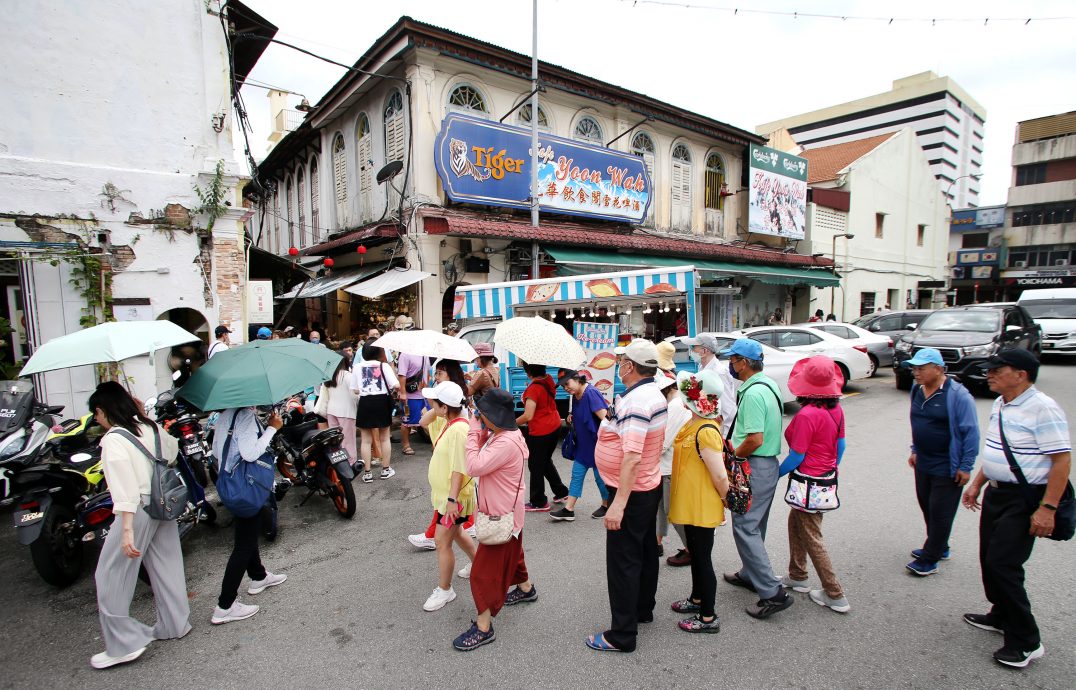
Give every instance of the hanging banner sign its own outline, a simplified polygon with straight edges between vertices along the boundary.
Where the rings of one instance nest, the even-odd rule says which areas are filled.
[[[751,144],[749,154],[749,208],[748,229],[750,233],[773,235],[799,240],[804,238],[806,218],[807,174],[808,160],[775,149]]]
[[[587,356],[587,364],[579,371],[611,404],[613,400],[616,370],[616,356],[614,352],[617,342],[619,328],[617,324],[592,323],[576,321],[573,326],[574,337],[582,346]]]
[[[599,146],[539,133],[538,162],[538,200],[542,211],[598,218],[620,222],[640,223],[645,218],[651,199],[651,184],[643,158]],[[448,197],[453,201],[525,209],[530,209],[531,155],[531,129],[502,124],[451,112],[444,120],[435,145],[435,166]]]
[[[255,324],[274,324],[273,308],[274,309],[272,281],[250,280],[247,284],[247,322]]]

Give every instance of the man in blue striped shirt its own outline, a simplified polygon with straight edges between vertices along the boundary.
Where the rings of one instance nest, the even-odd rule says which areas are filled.
[[[1034,387],[1040,364],[1030,351],[1013,348],[992,357],[984,364],[990,389],[1001,396],[994,402],[987,428],[981,468],[964,493],[963,504],[971,510],[983,509],[980,525],[980,562],[985,593],[992,606],[989,614],[964,614],[963,619],[972,626],[1004,634],[1004,646],[992,655],[1001,664],[1021,669],[1045,653],[1025,588],[1024,563],[1029,559],[1037,537],[1050,537],[1054,526],[1054,515],[1068,480],[1071,462],[1071,445],[1066,416],[1054,400]],[[1010,454],[1024,480],[1011,469]],[[988,487],[980,505],[979,494],[986,483]]]

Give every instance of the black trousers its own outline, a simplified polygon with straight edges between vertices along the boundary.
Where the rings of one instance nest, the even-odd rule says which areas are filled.
[[[554,498],[562,498],[568,496],[569,490],[562,481],[552,459],[553,454],[557,446],[559,438],[559,432],[554,432],[550,434],[538,436],[527,434],[526,441],[529,453],[528,464],[530,472],[530,503],[535,506],[544,506],[549,502],[545,492],[545,483],[548,482]]]
[[[936,563],[940,560],[943,553],[947,548],[952,527],[961,499],[963,488],[956,483],[952,477],[930,475],[917,469],[915,473],[915,482],[917,498],[925,521],[927,536],[922,548],[923,552],[922,560]]]
[[[686,541],[686,546],[691,555],[691,566],[692,584],[691,599],[700,602],[701,615],[707,618],[715,615],[715,604],[717,580],[712,562],[712,552],[714,540],[715,528],[700,527],[691,525],[684,525]]]
[[[260,559],[258,548],[259,535],[262,524],[262,514],[258,513],[248,518],[234,517],[234,546],[225,569],[218,606],[223,609],[229,609],[237,597],[240,584],[245,573],[253,580],[263,580],[266,576],[266,571]]]
[[[1024,564],[1030,557],[1036,538],[1029,534],[1032,510],[1031,497],[1041,500],[1046,485],[1032,486],[1026,493],[1018,484],[999,484],[997,488],[988,486],[983,499],[980,526],[980,561],[985,595],[992,605],[989,615],[990,623],[1004,631],[1005,646],[1019,651],[1029,651],[1037,648],[1041,639],[1025,588]]]
[[[627,502],[620,530],[606,532],[607,581],[611,613],[611,628],[604,633],[605,640],[623,651],[635,651],[639,620],[652,620],[658,580],[659,561],[655,536],[657,511],[661,500],[661,485],[652,490],[643,492],[632,492]],[[609,485],[610,503],[615,498],[617,489]]]

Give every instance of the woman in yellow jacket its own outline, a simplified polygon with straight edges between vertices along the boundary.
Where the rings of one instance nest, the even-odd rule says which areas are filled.
[[[670,493],[669,522],[684,526],[687,548],[692,556],[691,566],[692,588],[690,596],[671,605],[673,611],[694,615],[679,622],[679,629],[688,632],[718,633],[721,623],[715,611],[716,575],[711,562],[715,528],[724,520],[724,499],[729,487],[718,418],[718,396],[723,386],[715,372],[705,370],[697,375],[682,371],[677,377],[677,389],[692,418],[682,427],[675,440]]]

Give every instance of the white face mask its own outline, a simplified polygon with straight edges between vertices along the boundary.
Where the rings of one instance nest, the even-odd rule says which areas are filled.
[[[701,364],[702,357],[701,354],[694,350],[689,350],[689,356],[691,360],[697,364]]]

